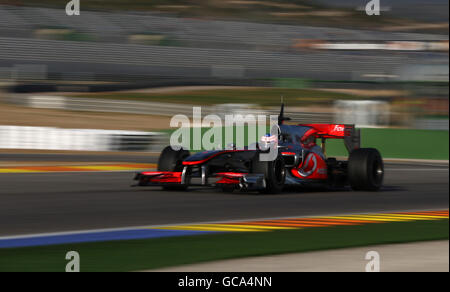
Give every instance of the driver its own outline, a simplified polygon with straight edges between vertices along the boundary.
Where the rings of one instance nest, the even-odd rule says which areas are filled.
[[[271,145],[278,145],[278,139],[277,135],[272,135],[269,133],[261,137],[260,142],[260,148],[264,150],[265,150],[269,149]]]
[[[304,139],[302,139],[301,143],[304,148],[309,149],[314,148],[312,147],[317,146],[316,141],[316,137],[312,135],[310,136],[309,136]]]

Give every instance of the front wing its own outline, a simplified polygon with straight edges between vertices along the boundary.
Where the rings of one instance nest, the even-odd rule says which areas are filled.
[[[207,176],[203,175],[200,177],[189,177],[180,172],[149,171],[149,172],[136,173],[135,180],[139,182],[135,186],[198,186],[237,189],[247,191],[262,190],[266,188],[266,183],[263,174],[238,173],[234,172],[225,172],[217,173]],[[321,179],[301,179],[288,173],[286,177],[285,185],[297,186],[326,185],[328,181]]]
[[[259,190],[265,188],[264,174],[251,174],[247,173],[225,172],[215,173],[207,176],[203,173],[200,177],[188,177],[185,172],[174,172],[152,171],[147,172],[136,173],[135,179],[138,183],[137,186],[198,186],[221,187],[233,187],[237,189],[248,190]]]

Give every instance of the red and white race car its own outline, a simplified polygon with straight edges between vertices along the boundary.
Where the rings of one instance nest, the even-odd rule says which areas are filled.
[[[162,151],[159,159],[157,171],[146,171],[137,174],[135,178],[138,182],[137,186],[162,186],[168,190],[183,190],[192,185],[201,186],[217,187],[227,191],[240,190],[256,190],[266,193],[280,193],[286,185],[306,186],[315,185],[321,185],[329,187],[342,187],[349,186],[354,190],[377,191],[382,186],[384,175],[384,167],[382,158],[378,150],[371,148],[360,148],[360,130],[356,130],[354,125],[334,124],[311,124],[285,125],[284,121],[290,119],[283,116],[283,105],[279,117],[279,130],[276,136],[269,134],[263,137],[256,147],[241,149],[227,149],[201,152],[191,155],[186,149],[173,149],[169,146]],[[325,147],[327,139],[342,139],[349,153],[348,159],[340,160],[326,157]],[[261,145],[275,143],[278,153],[272,161],[264,161],[260,160],[260,154],[269,151]],[[317,139],[321,139],[321,146],[317,144]]]

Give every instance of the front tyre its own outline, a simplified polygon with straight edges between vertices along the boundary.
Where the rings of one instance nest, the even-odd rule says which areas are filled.
[[[171,146],[167,146],[167,147],[163,149],[158,161],[158,171],[177,172],[181,172],[183,169],[183,160],[190,156],[190,152],[181,148],[178,150],[174,150]],[[186,190],[188,187],[181,185],[180,186],[176,185],[177,186],[166,186],[162,189],[169,190]]]
[[[286,171],[284,159],[282,157],[278,157],[273,161],[259,161],[259,154],[257,154],[254,159],[252,163],[252,173],[259,174],[264,174],[265,184],[265,189],[261,191],[261,193],[276,194],[282,192],[283,188],[285,184],[286,175]]]
[[[380,189],[382,185],[384,177],[384,164],[381,155],[377,149],[371,148],[362,148],[354,150],[350,155],[348,162],[348,176],[350,184],[353,190],[376,191]]]

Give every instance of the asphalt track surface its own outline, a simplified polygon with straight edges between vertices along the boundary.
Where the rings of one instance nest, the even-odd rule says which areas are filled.
[[[185,192],[166,192],[157,187],[135,188],[130,187],[134,174],[129,172],[47,173],[0,174],[0,236],[5,236],[80,230],[204,222],[281,217],[289,217],[356,213],[448,209],[449,205],[449,178],[448,165],[440,165],[413,163],[386,163],[385,187],[379,192],[355,192],[350,190],[328,191],[319,189],[313,190],[290,190],[278,195],[262,195],[255,193],[226,193],[212,189],[192,188]],[[145,163],[155,162],[156,158],[130,155],[122,157],[114,156],[86,156],[72,155],[1,154],[2,161],[56,161],[136,162]]]

